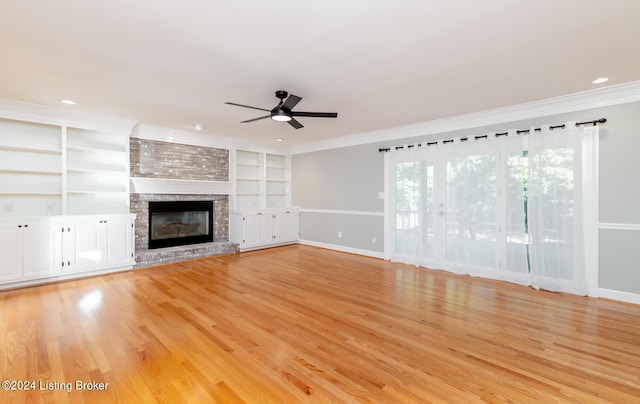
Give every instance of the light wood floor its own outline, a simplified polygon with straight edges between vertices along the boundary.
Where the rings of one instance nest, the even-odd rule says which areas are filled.
[[[44,402],[199,403],[224,402],[270,403],[413,402],[606,402],[627,403],[640,401],[640,306],[540,291],[514,285],[417,268],[305,246],[290,246],[235,255],[203,259],[93,278],[10,291],[0,292],[0,368],[2,380],[35,382],[35,388],[27,391],[0,391],[0,403]],[[104,391],[77,389],[76,381],[103,383]]]

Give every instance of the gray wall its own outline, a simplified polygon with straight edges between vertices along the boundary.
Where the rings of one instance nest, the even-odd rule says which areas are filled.
[[[382,217],[366,213],[383,211],[383,201],[378,198],[378,193],[384,190],[384,159],[378,148],[426,140],[465,136],[472,136],[489,132],[521,129],[548,124],[560,124],[567,121],[586,121],[605,117],[608,121],[600,127],[600,223],[640,225],[640,212],[637,207],[640,196],[640,166],[637,155],[640,148],[640,102],[625,104],[471,129],[412,139],[399,139],[395,141],[298,154],[292,157],[292,204],[303,209],[363,212],[359,215],[342,212],[302,212],[300,228],[301,238],[315,243],[332,245],[347,250],[354,249],[371,251],[374,255],[383,251],[384,241]],[[599,287],[607,289],[640,294],[640,269],[631,251],[640,247],[640,236],[638,230],[600,229]],[[372,237],[376,237],[376,242],[372,244]],[[342,237],[336,236],[340,230]]]
[[[384,210],[384,200],[379,198],[379,193],[384,191],[384,156],[372,145],[366,145],[292,156],[292,204],[305,209],[338,210],[344,212],[334,213],[300,212],[300,237],[304,240],[344,247],[348,249],[364,250],[382,254],[384,247],[384,218],[370,213],[382,214]]]

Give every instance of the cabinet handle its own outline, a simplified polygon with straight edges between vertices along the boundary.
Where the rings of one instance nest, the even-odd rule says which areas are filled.
[[[64,260],[62,263],[62,267],[66,266],[65,265]]]
[[[70,266],[70,261],[69,262],[68,260],[67,265]]]
[[[25,224],[24,227],[27,228],[28,226],[28,224]]]

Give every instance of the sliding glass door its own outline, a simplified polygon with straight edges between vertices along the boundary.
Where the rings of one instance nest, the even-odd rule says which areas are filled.
[[[472,142],[465,141],[432,147],[413,147],[402,152],[392,153],[388,161],[390,184],[393,188],[390,220],[393,231],[389,259],[440,269],[526,284],[547,289],[585,293],[587,289],[583,238],[584,224],[583,206],[585,191],[581,173],[583,158],[581,148],[581,129],[562,134],[545,132],[527,136],[515,136]]]
[[[417,265],[435,259],[435,210],[434,187],[434,167],[432,161],[423,161],[398,162],[395,171],[395,208],[394,231],[394,246],[396,254],[403,257],[404,261],[413,263]]]

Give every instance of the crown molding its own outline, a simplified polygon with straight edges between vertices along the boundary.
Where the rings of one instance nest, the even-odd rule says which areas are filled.
[[[165,142],[224,149],[229,149],[232,144],[230,138],[212,135],[205,132],[197,132],[197,133],[181,130],[157,126],[141,123],[137,123],[131,132],[131,137]]]
[[[51,125],[75,127],[79,128],[110,131],[111,130],[124,131],[130,133],[135,124],[135,120],[82,112],[72,110],[73,107],[65,108],[56,107],[41,105],[6,99],[0,99],[0,118],[23,121],[34,122]]]
[[[627,83],[526,103],[447,118],[410,125],[349,135],[325,141],[314,142],[292,147],[291,154],[298,154],[331,149],[375,143],[442,133],[528,119],[628,103],[640,101],[640,80]]]

